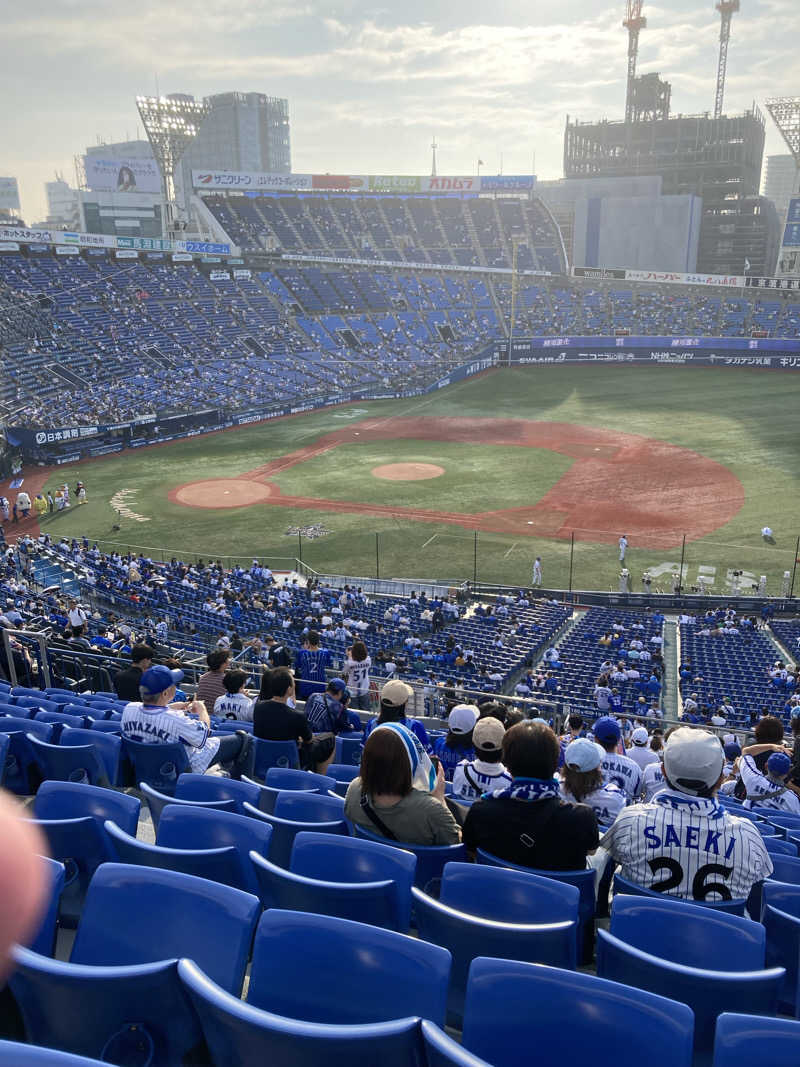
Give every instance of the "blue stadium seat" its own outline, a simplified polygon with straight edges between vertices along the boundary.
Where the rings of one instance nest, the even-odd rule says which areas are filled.
[[[422,1020],[421,1031],[424,1044],[426,1060],[426,1067],[492,1067],[488,1062],[474,1055],[465,1049],[433,1023],[427,1020]]]
[[[148,744],[133,741],[123,736],[123,744],[126,754],[134,769],[135,781],[146,784],[161,793],[169,795],[173,794],[180,774],[191,769],[185,747],[182,743],[164,744]]]
[[[17,969],[9,982],[21,1010],[28,1040],[103,1059],[116,1042],[131,1054],[130,1042],[150,1050],[153,1063],[177,1063],[199,1040],[199,1023],[177,978],[177,958],[191,955],[211,978],[235,996],[241,992],[248,954],[260,908],[257,899],[238,890],[173,872],[109,863],[98,870],[91,883],[69,963],[50,960],[23,949],[16,949]],[[125,1059],[121,1062],[149,1062],[143,1055],[139,1060]]]
[[[451,862],[443,870],[439,898],[440,902],[450,907],[497,922],[530,924],[578,921],[580,897],[579,889],[534,874],[527,870]]]
[[[441,878],[445,865],[451,861],[464,862],[467,858],[466,848],[460,844],[436,846],[426,846],[403,842],[391,842],[386,838],[356,824],[354,828],[357,836],[373,842],[391,845],[412,853],[417,857],[417,864],[414,885],[423,891],[432,888],[431,883]]]
[[[29,943],[31,950],[42,955],[50,956],[54,953],[60,901],[65,882],[65,869],[64,864],[48,857],[41,857],[41,861],[45,867],[48,886],[48,891],[46,895],[46,907],[37,931]]]
[[[774,838],[766,838],[764,842],[767,852],[771,855],[784,855],[794,857],[798,857],[798,847],[790,842],[776,837]]]
[[[452,970],[448,1001],[448,1024],[458,1027],[462,1025],[468,973],[472,959],[483,956],[545,964],[570,970],[576,969],[578,944],[577,899],[573,899],[574,915],[571,920],[535,923],[498,921],[449,906],[428,896],[415,887],[412,891],[416,926],[419,938],[447,949],[452,957]],[[487,910],[487,902],[475,896],[476,909]],[[443,885],[448,873],[449,864],[443,872]]]
[[[139,790],[148,805],[154,826],[157,831],[161,814],[165,806],[169,804],[193,806],[216,810],[220,810],[234,812],[237,807],[237,801],[231,798],[205,802],[178,799],[169,794],[161,793],[144,782],[139,782]]]
[[[106,764],[101,760],[98,750],[92,745],[73,746],[47,743],[40,740],[32,734],[27,734],[27,739],[40,774],[43,780],[51,780],[82,783],[109,788],[112,784],[108,777]]]
[[[560,1062],[567,1047],[571,1063],[589,1063],[596,1067],[692,1067],[693,1012],[686,1005],[590,975],[522,962],[477,958],[470,967],[464,1013],[463,1046],[497,1067],[529,1067],[533,1057],[544,1062]]]
[[[598,976],[665,996],[690,1006],[695,1014],[695,1053],[703,1061],[711,1056],[716,1019],[724,1011],[746,1011],[757,1014],[772,1014],[776,1010],[779,989],[785,973],[783,968],[757,969],[746,971],[727,970],[722,967],[715,970],[683,965],[638,949],[601,929],[597,936],[597,968]],[[723,951],[709,957],[709,962],[727,963]],[[712,912],[702,912],[702,920],[710,921]],[[688,906],[680,917],[684,920],[691,914]],[[718,914],[717,919],[738,917]]]
[[[98,732],[92,729],[71,729],[62,733],[59,744],[63,747],[87,745],[93,745],[98,756],[105,767],[107,776],[112,786],[123,786],[122,755],[122,744],[120,736],[111,733],[107,734]]]
[[[46,699],[42,693],[39,697],[24,695],[15,695],[14,700],[14,704],[21,709],[27,709],[31,712],[58,712],[60,707],[57,702]]]
[[[348,836],[349,830],[347,822],[341,818],[320,822],[315,821],[304,822],[283,818],[260,810],[245,802],[244,807],[247,815],[263,821],[270,825],[273,829],[269,860],[278,866],[289,869],[293,844],[296,834],[305,831],[312,831],[327,834]],[[280,795],[298,797],[304,794],[290,793]]]
[[[684,903],[730,913],[739,916],[744,916],[747,901],[743,899],[734,899],[727,901],[694,900],[674,897],[643,887],[617,874],[614,878],[614,893],[620,896],[629,895],[639,896],[659,900],[674,901],[680,904]]]
[[[258,883],[254,875],[249,857],[252,851],[265,858],[269,853],[272,831],[269,826],[237,812],[217,811],[196,805],[169,804],[162,811],[156,839],[159,846],[176,849],[193,849],[208,848],[219,849],[234,848],[239,860],[241,888],[258,895]]]
[[[333,785],[333,781],[324,775],[317,774],[313,772],[286,767],[270,767],[266,773],[265,784],[274,789],[285,791],[306,791],[313,789],[326,795]]]
[[[334,756],[334,762],[337,764],[344,764],[359,767],[361,759],[361,753],[363,749],[363,737],[356,739],[341,734],[336,736]]]
[[[0,1062],[6,1063],[15,1067],[102,1067],[101,1061],[54,1050],[10,1041],[0,1040]]]
[[[363,1025],[324,1025],[285,1018],[249,1005],[219,988],[190,960],[182,960],[178,965],[178,972],[185,988],[192,1001],[216,1067],[362,1067],[407,1067],[424,1062],[420,1041],[420,1020],[415,1017],[388,1022]]]
[[[292,741],[271,741],[259,738],[254,738],[254,743],[256,747],[254,769],[253,773],[255,778],[263,783],[269,769],[274,767],[283,768],[295,768],[299,769],[300,765],[298,748],[296,743]]]
[[[0,733],[0,786],[4,785],[6,773],[9,748],[10,744],[10,734]]]
[[[120,722],[117,720],[92,720],[90,728],[93,732],[98,732],[114,734],[121,736]]]
[[[451,961],[449,951],[395,932],[338,918],[272,909],[263,914],[256,931],[247,1000],[249,1004],[291,1018],[320,1023],[361,1024],[422,1015],[442,1025],[444,1018]]]
[[[771,899],[777,903],[771,903],[768,893],[771,884],[768,881],[765,885],[765,895],[762,921],[766,936],[766,954],[765,961],[767,966],[783,968],[785,972],[780,991],[780,1010],[789,1014],[800,1014],[800,983],[798,962],[800,958],[800,905],[796,899],[786,899],[786,894],[777,894]],[[781,904],[788,906],[792,910],[786,910]],[[772,883],[778,887],[782,883]],[[777,902],[781,895],[784,899]]]
[[[54,732],[52,725],[18,717],[0,717],[0,733],[9,734],[9,739],[5,765],[5,788],[18,795],[28,795],[34,792],[40,778],[37,767],[27,735],[32,734],[46,742],[52,741]]]
[[[61,737],[61,732],[66,727],[77,729],[83,729],[87,727],[90,721],[87,716],[69,715],[56,711],[38,711],[32,717],[37,721],[49,723],[58,729],[57,737]]]
[[[724,1013],[719,1016],[715,1034],[713,1067],[752,1067],[755,1063],[762,1067],[785,1067],[789,1064],[797,1061],[800,1044],[800,1022],[795,1020],[774,1018],[742,1014]]]
[[[235,810],[240,814],[244,814],[242,805],[246,801],[257,807],[259,804],[261,787],[249,781],[241,781],[214,775],[184,773],[179,776],[174,795],[175,799],[196,802],[212,802],[220,800],[233,800],[236,805]]]
[[[333,821],[344,818],[344,800],[337,796],[292,790],[287,792],[282,791],[276,799],[274,810],[274,814],[280,818],[309,822],[316,821]]]

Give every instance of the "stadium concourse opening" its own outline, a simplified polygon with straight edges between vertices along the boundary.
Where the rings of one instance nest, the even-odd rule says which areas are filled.
[[[538,536],[615,543],[621,527],[644,548],[670,548],[680,543],[684,533],[694,538],[712,533],[736,515],[744,503],[744,488],[730,469],[696,452],[647,437],[581,425],[509,419],[442,417],[394,417],[362,421],[320,437],[316,442],[230,480],[196,481],[170,490],[168,499],[188,507],[233,508],[261,502],[272,506],[406,518],[422,522],[455,524],[469,529],[530,537]],[[575,462],[543,497],[524,506],[469,514],[375,503],[366,500],[346,501],[286,494],[271,478],[342,445],[352,445],[357,433],[359,443],[404,439],[545,449],[566,455]],[[414,480],[414,470],[429,464],[390,464],[389,469],[404,468],[402,480]],[[618,488],[624,480],[627,496],[620,498]]]

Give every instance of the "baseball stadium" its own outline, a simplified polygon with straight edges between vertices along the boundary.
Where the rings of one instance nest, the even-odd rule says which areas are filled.
[[[637,71],[643,0],[626,0],[625,119],[564,120],[562,178],[510,173],[443,175],[434,136],[429,174],[296,172],[287,100],[258,92],[140,96],[129,103],[146,136],[76,155],[76,183],[47,182],[47,221],[26,223],[14,177],[0,181],[0,1065],[42,1067],[318,1067],[519,1067],[589,1056],[602,1067],[785,1067],[800,1062],[800,458],[794,418],[800,403],[800,101],[779,68],[746,111],[725,109],[728,44],[740,19],[758,44],[770,4],[721,0],[714,112],[676,113],[669,81]],[[718,29],[708,13],[694,18],[703,49]],[[770,136],[791,154],[763,158]]]

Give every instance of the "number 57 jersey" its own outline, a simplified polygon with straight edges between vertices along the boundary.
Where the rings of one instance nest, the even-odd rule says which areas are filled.
[[[714,799],[697,797],[664,788],[650,803],[631,806],[623,810],[599,843],[621,867],[621,875],[636,884],[668,895],[693,900],[717,901],[746,898],[753,884],[772,874],[773,866],[760,834],[751,821],[732,816]]]

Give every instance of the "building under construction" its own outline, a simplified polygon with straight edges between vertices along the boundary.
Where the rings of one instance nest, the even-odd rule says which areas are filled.
[[[670,116],[671,86],[655,73],[636,77],[639,30],[645,27],[641,0],[629,0],[624,24],[629,34],[626,120],[588,123],[567,119],[564,144],[564,174],[566,178],[622,177],[657,175],[662,177],[662,195],[692,194],[702,197],[702,217],[696,269],[706,273],[767,275],[773,273],[777,254],[779,222],[773,205],[759,194],[765,135],[765,119],[756,107],[740,115],[722,115],[722,108],[731,13],[739,10],[738,0],[721,0],[717,7],[722,17],[715,114]]]

